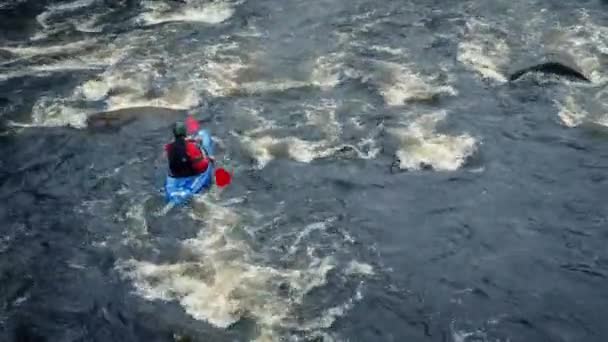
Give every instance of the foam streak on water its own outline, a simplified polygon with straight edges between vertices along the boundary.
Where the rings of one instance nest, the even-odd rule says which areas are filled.
[[[144,13],[140,18],[148,25],[158,24],[168,22],[194,22],[210,24],[219,24],[229,19],[234,13],[233,5],[227,2],[220,1],[216,2],[210,2],[199,5],[195,2],[176,9],[171,8],[168,4],[150,1],[146,1],[145,4],[149,8],[149,12]]]
[[[22,57],[28,57],[40,55],[64,54],[77,53],[85,48],[94,46],[98,41],[91,39],[79,41],[64,44],[37,47],[35,46],[5,47],[0,47],[0,50],[4,50]]]
[[[90,6],[97,0],[77,0],[75,1],[56,5],[52,5],[48,7],[46,11],[37,16],[37,21],[43,28],[47,29],[52,26],[52,16],[58,13],[67,12],[79,9]]]

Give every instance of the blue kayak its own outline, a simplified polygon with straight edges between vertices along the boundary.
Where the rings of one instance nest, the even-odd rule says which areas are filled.
[[[214,168],[212,163],[209,163],[207,170],[201,174],[192,177],[174,178],[167,174],[165,181],[165,198],[167,202],[176,205],[183,204],[196,194],[210,187],[212,183]],[[213,142],[209,133],[205,130],[198,130],[197,135],[202,139],[202,147],[208,156],[213,156]]]

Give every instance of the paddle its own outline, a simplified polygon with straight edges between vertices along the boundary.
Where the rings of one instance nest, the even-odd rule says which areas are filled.
[[[231,174],[223,168],[218,167],[215,171],[215,182],[218,187],[223,187],[229,185],[231,181]],[[188,135],[195,134],[200,128],[198,121],[191,116],[188,116],[185,121],[185,123]],[[211,159],[214,164],[216,160]]]

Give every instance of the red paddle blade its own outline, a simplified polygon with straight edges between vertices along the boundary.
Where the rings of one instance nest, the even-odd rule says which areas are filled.
[[[223,187],[227,185],[231,182],[231,175],[226,170],[222,168],[218,168],[215,172],[215,182],[217,186],[222,187]]]
[[[193,116],[188,116],[185,120],[186,130],[187,128],[187,133],[190,135],[194,134],[199,130],[200,126],[197,120],[192,117]]]

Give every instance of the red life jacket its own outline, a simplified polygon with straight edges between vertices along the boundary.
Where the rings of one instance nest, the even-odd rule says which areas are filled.
[[[208,158],[205,157],[196,143],[191,140],[179,139],[171,143],[166,145],[165,149],[168,155],[169,167],[172,176],[177,178],[194,176],[202,173],[207,170],[209,162]]]

